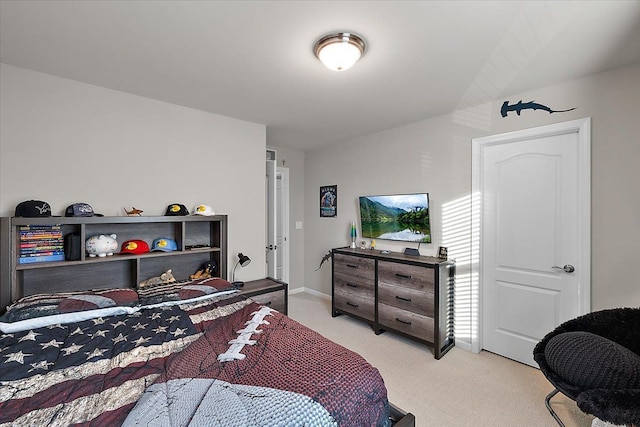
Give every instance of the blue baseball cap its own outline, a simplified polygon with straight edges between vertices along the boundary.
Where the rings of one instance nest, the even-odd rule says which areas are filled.
[[[178,249],[176,241],[172,239],[164,238],[158,238],[153,241],[151,251],[164,251],[166,252],[175,251]]]

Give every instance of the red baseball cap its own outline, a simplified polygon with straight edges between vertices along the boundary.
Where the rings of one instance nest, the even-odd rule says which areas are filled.
[[[149,246],[145,241],[141,240],[130,240],[123,243],[122,246],[121,253],[141,254],[149,252]]]

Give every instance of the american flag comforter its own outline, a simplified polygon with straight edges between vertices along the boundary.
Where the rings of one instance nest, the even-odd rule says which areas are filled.
[[[389,426],[388,405],[385,386],[379,372],[356,353],[334,343],[284,315],[236,294],[204,301],[139,310],[132,314],[118,315],[0,335],[0,425],[146,425],[169,426],[192,425],[227,426]]]

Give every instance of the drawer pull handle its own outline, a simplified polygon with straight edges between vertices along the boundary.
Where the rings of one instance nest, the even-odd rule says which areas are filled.
[[[396,276],[407,279],[411,279],[412,277],[411,275],[407,275],[398,273],[396,273]]]
[[[350,287],[354,288],[358,288],[358,285],[356,285],[351,283],[347,283],[347,286]]]
[[[406,298],[398,296],[396,296],[396,299],[398,299],[402,301],[409,302],[411,302],[411,298]]]
[[[411,322],[404,321],[398,318],[395,319],[395,320],[406,325],[411,325]]]
[[[359,307],[359,305],[350,303],[351,302],[347,302],[347,306],[348,305],[352,307],[357,308]]]
[[[346,263],[347,267],[358,269],[356,268],[359,268],[357,265],[347,264]]]

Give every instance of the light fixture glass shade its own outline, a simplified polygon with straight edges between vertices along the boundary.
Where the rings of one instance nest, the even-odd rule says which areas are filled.
[[[360,58],[364,54],[365,48],[365,44],[362,38],[352,33],[337,33],[324,36],[314,45],[314,52],[321,62],[330,69],[336,71],[343,71],[352,67]]]

